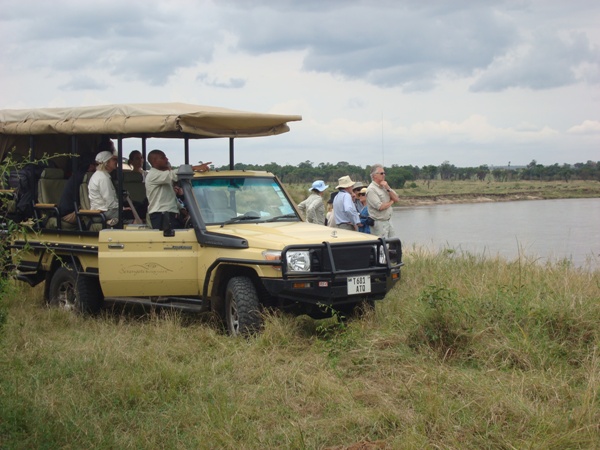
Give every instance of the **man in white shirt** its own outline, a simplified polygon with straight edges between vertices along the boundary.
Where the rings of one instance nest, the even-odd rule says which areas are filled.
[[[153,229],[164,229],[163,218],[163,213],[168,213],[171,229],[184,227],[180,217],[180,212],[177,200],[177,194],[182,195],[181,188],[173,185],[178,180],[177,175],[171,168],[169,161],[164,152],[160,150],[152,150],[148,155],[148,160],[152,167],[146,176],[145,182],[146,192],[149,203],[148,212]],[[209,170],[208,165],[212,163],[210,162],[192,167],[194,171],[204,172]]]

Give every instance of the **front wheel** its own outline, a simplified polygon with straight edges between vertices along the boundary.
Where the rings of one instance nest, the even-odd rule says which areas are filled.
[[[57,269],[51,279],[49,290],[49,305],[70,311],[87,314],[97,314],[101,309],[103,302],[103,298],[98,279],[96,277],[78,274],[72,267],[64,266]]]
[[[242,276],[231,278],[227,285],[225,299],[225,320],[228,331],[231,335],[248,335],[258,331],[262,324],[262,319],[260,309],[260,304],[255,287],[250,278]]]

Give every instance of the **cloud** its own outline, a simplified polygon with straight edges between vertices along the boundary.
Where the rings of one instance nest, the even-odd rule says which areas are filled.
[[[573,134],[578,134],[589,135],[600,134],[600,121],[589,120],[585,120],[584,122],[579,125],[574,126],[568,129],[566,133]]]
[[[107,84],[85,75],[75,75],[71,80],[64,84],[60,86],[61,89],[73,91],[82,90],[104,90],[108,88]]]
[[[47,2],[0,0],[3,13],[0,24],[2,45],[0,58],[25,68],[65,71],[92,69],[109,76],[129,81],[141,81],[153,86],[162,86],[181,69],[214,61],[215,50],[226,43],[233,52],[245,52],[255,55],[281,52],[304,51],[303,69],[309,72],[330,73],[348,80],[361,80],[385,88],[401,87],[406,93],[434,90],[446,77],[477,77],[471,88],[472,92],[498,91],[512,87],[545,89],[568,85],[579,81],[596,82],[600,79],[600,53],[584,32],[569,28],[526,31],[521,23],[523,17],[537,12],[535,2],[494,1],[490,2],[454,1],[403,2],[393,1],[370,2],[358,0],[317,2],[272,1],[168,2],[149,0],[86,2],[71,0]],[[567,11],[580,8],[579,1],[560,8],[551,9],[555,17]],[[242,87],[241,77],[231,77],[222,87]]]
[[[487,91],[499,91],[512,87],[517,87],[535,89],[547,89],[570,85],[582,81],[594,82],[593,74],[600,72],[600,49],[590,43],[586,35],[579,33],[571,33],[564,37],[559,36],[555,31],[546,30],[535,34],[531,40],[523,43],[506,54],[499,57],[488,67],[482,73],[470,89],[474,92]]]
[[[78,2],[74,1],[34,2],[12,3],[9,9],[4,1],[1,38],[9,44],[0,49],[0,59],[12,60],[23,67],[59,71],[94,70],[99,73],[127,80],[140,80],[152,85],[162,85],[180,68],[193,66],[200,61],[210,61],[215,44],[222,39],[209,13],[203,14],[198,21],[197,13],[191,14],[177,2],[113,1],[100,2]]]
[[[321,8],[287,12],[294,20],[283,17],[283,12],[264,6],[249,13],[246,9],[235,12],[233,22],[238,22],[239,48],[254,53],[259,53],[297,49],[307,49],[304,70],[334,73],[349,79],[364,79],[373,84],[386,87],[399,86],[411,91],[432,89],[441,75],[448,74],[468,75],[490,64],[498,54],[504,53],[513,43],[514,25],[490,8],[475,5],[471,2],[453,3],[452,8],[444,7],[443,1],[431,8],[409,3],[381,2],[375,7],[369,2],[350,1],[337,3]]]
[[[210,77],[207,73],[201,73],[197,75],[196,80],[208,86],[230,89],[229,88],[239,89],[242,88],[246,85],[246,80],[242,78],[230,78],[223,80],[219,78]]]

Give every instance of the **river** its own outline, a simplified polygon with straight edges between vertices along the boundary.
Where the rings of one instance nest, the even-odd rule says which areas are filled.
[[[404,249],[420,247],[435,251],[446,248],[478,255],[499,256],[508,260],[514,260],[521,255],[544,262],[570,261],[574,266],[595,270],[600,269],[600,198],[585,199],[567,199],[436,205],[432,206],[395,207],[392,219],[397,236],[402,240]]]

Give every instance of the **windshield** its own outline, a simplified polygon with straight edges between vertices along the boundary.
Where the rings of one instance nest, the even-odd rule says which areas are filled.
[[[274,178],[238,177],[228,177],[226,178],[198,178],[192,179],[192,185],[195,197],[200,209],[202,218],[206,224],[231,223],[244,221],[251,222],[259,222],[280,220],[285,221],[296,221],[300,220],[281,187]]]

